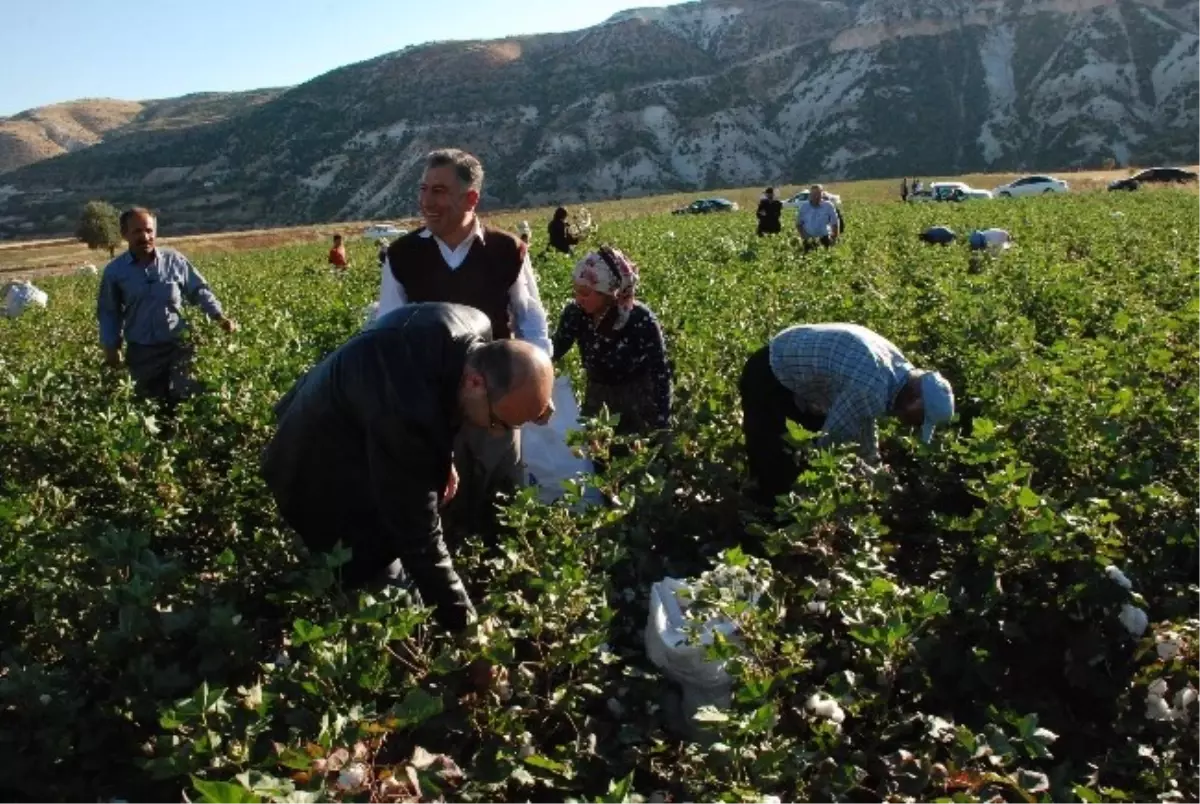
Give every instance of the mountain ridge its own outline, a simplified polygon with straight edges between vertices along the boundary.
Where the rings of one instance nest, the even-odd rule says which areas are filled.
[[[0,176],[0,234],[69,229],[73,206],[92,196],[167,209],[177,227],[271,225],[406,215],[415,210],[413,189],[426,151],[451,144],[477,152],[486,167],[485,205],[520,206],[774,182],[1099,165],[1107,161],[1197,161],[1197,0],[701,0],[663,8],[630,9],[582,31],[415,46],[332,71],[217,121],[165,130],[138,130]]]

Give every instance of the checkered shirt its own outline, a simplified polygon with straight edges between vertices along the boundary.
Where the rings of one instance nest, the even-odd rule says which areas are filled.
[[[770,365],[778,381],[794,394],[798,406],[803,410],[825,415],[823,434],[818,444],[823,447],[836,442],[858,444],[860,457],[872,465],[879,461],[876,419],[889,411],[913,367],[896,346],[873,331],[854,324],[797,325],[780,332],[769,343]]]

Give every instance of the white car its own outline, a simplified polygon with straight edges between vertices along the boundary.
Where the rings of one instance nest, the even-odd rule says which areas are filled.
[[[808,201],[810,193],[808,189],[800,191],[791,197],[782,202],[783,207],[798,207],[802,204]],[[829,200],[836,206],[840,206],[841,200],[839,195],[826,191],[823,196]]]
[[[393,239],[405,235],[409,231],[390,225],[374,225],[364,229],[362,236],[368,240],[377,240],[381,238]]]
[[[956,202],[989,199],[993,197],[991,191],[973,188],[962,182],[934,182],[917,193],[910,194],[909,202]]]
[[[1054,193],[1069,192],[1069,186],[1067,182],[1050,176],[1040,175],[1031,175],[1017,179],[1012,182],[995,188],[994,194],[999,197],[1016,197]]]

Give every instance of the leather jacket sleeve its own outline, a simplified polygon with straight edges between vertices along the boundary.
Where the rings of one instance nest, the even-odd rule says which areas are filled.
[[[381,416],[369,425],[366,431],[368,464],[372,495],[385,531],[380,538],[390,545],[417,587],[425,604],[435,607],[438,620],[448,629],[461,632],[474,618],[474,609],[444,543],[438,506],[440,495],[447,481],[449,462],[443,467],[437,457],[438,453],[414,433]]]

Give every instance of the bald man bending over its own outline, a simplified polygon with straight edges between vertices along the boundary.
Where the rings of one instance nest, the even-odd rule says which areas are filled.
[[[284,517],[312,551],[330,551],[340,539],[354,554],[342,571],[343,586],[412,582],[424,602],[435,607],[439,621],[450,630],[463,630],[474,618],[474,611],[445,546],[439,509],[455,495],[458,479],[452,462],[452,446],[459,428],[467,424],[501,433],[550,416],[554,372],[549,357],[534,345],[510,339],[493,342],[489,319],[475,308],[445,303],[410,304],[389,313],[314,366],[275,406],[279,428],[263,454],[262,471]]]

